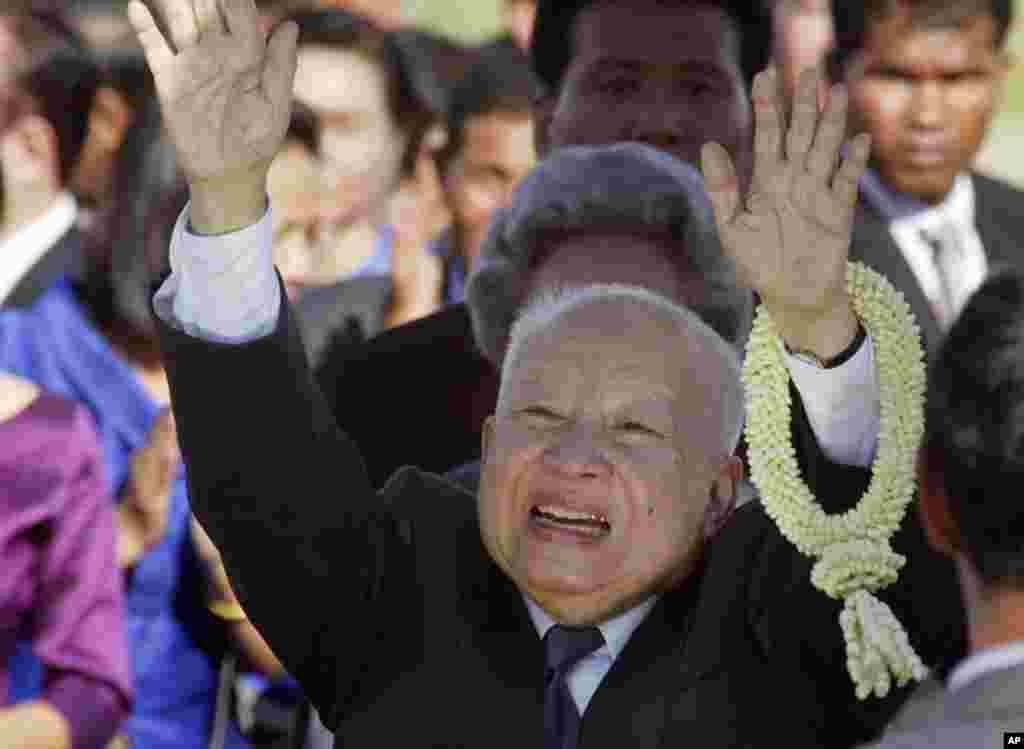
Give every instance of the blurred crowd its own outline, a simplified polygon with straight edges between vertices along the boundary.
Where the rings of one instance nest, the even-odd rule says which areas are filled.
[[[535,0],[503,0],[503,34],[478,46],[405,25],[399,0],[257,0],[268,31],[287,18],[299,24],[298,64],[288,136],[269,173],[274,262],[300,324],[306,353],[332,405],[349,398],[339,421],[364,449],[371,477],[379,486],[399,466],[413,462],[475,488],[483,419],[494,407],[499,369],[476,309],[498,301],[466,299],[470,279],[485,269],[480,256],[520,184],[552,146],[639,140],[697,165],[702,144],[714,138],[735,153],[740,182],[749,181],[753,145],[749,89],[754,73],[774,59],[790,102],[801,70],[824,63],[838,77],[847,65],[875,66],[849,96],[856,124],[872,132],[876,148],[857,231],[892,233],[900,266],[870,255],[878,245],[855,237],[853,258],[875,262],[907,294],[931,349],[980,285],[1022,204],[980,181],[966,199],[964,182],[998,103],[1009,8],[980,0],[955,19],[966,53],[951,61],[933,47],[900,45],[921,18],[875,21],[870,34],[853,19],[839,36],[828,0],[766,0],[762,11],[736,10],[736,3],[701,3],[727,30],[702,41],[719,66],[676,74],[669,66],[627,64],[572,68],[562,89],[568,50],[535,49]],[[19,1],[0,9],[0,566],[0,748],[193,749],[329,747],[318,717],[241,608],[216,548],[192,514],[150,300],[177,260],[171,238],[188,200],[188,189],[162,125],[154,81],[121,5],[90,4],[71,14],[61,3]],[[543,268],[586,281],[615,280],[628,259],[593,270],[590,256],[544,267],[542,256],[500,278],[499,302],[515,308]],[[958,260],[932,260],[932,223],[913,223],[923,206],[955,212],[964,200]],[[696,261],[655,264],[649,286],[685,299]],[[717,329],[742,346],[744,322],[729,319]]]

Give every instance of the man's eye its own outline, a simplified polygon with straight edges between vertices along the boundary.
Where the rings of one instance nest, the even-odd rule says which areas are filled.
[[[620,432],[627,434],[660,437],[664,435],[639,422],[633,421],[628,421],[622,423],[618,428]]]
[[[541,407],[530,407],[522,410],[520,413],[536,421],[551,423],[563,421],[562,417],[549,409]]]

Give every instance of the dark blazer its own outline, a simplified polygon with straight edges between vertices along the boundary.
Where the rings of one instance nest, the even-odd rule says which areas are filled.
[[[1009,746],[1004,740],[1005,733],[1024,730],[1024,665],[984,674],[956,692],[949,692],[941,681],[935,680],[925,683],[915,694],[906,707],[887,729],[884,738],[872,749],[960,749],[964,747],[998,747]]]
[[[84,261],[82,253],[81,234],[77,228],[72,228],[38,260],[22,278],[3,302],[3,307],[28,307],[60,278],[67,276],[78,279],[83,275]]]
[[[519,592],[489,557],[481,541],[473,497],[436,476],[414,469],[401,470],[378,494],[372,490],[354,441],[338,429],[307,367],[299,337],[285,303],[276,334],[244,346],[209,345],[162,326],[161,333],[193,509],[220,549],[243,606],[291,674],[296,677],[342,746],[541,746],[543,649]],[[810,587],[810,566],[779,533],[758,502],[741,507],[713,545],[704,569],[678,589],[668,592],[634,634],[593,698],[583,720],[581,747],[694,746],[722,747],[851,746],[874,736],[902,702],[903,693],[860,707],[847,674],[837,604]],[[910,532],[896,544],[916,568],[885,596],[901,616],[916,613],[908,625],[926,656],[950,649],[963,614],[945,600],[960,601],[951,570],[925,554],[919,525],[909,522]],[[867,472],[833,467],[818,458],[804,463],[809,482],[860,496]]]
[[[888,223],[862,195],[859,203],[850,252],[850,259],[861,261],[883,274],[904,295],[920,326],[926,351],[935,352],[943,334],[929,303],[904,255],[889,231]],[[976,226],[991,269],[1001,266],[1012,266],[1024,270],[1024,247],[1021,239],[1024,235],[1024,193],[996,179],[973,173],[976,207]]]
[[[392,294],[391,278],[384,276],[365,276],[344,280],[331,286],[311,288],[301,295],[295,305],[295,311],[310,362],[315,370],[332,350],[336,356],[344,356],[350,348],[360,346],[383,330]]]
[[[391,329],[361,345],[331,347],[316,374],[340,427],[359,445],[373,486],[380,488],[397,469],[410,464],[440,474],[480,456],[483,422],[494,411],[498,390],[498,376],[493,366],[477,351],[467,306],[453,305],[425,318]]]

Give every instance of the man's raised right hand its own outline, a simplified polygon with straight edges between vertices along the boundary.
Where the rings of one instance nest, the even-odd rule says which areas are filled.
[[[177,150],[179,163],[191,186],[191,226],[201,234],[218,234],[240,229],[259,220],[266,210],[266,174],[285,137],[290,117],[298,31],[294,23],[281,24],[267,40],[253,0],[146,0],[162,18],[167,35],[158,26],[152,10],[141,0],[133,0],[127,11],[153,73],[167,130]]]

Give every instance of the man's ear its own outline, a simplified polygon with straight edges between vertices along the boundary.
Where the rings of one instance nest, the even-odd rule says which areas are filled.
[[[1016,56],[1009,49],[1005,49],[999,52],[997,59],[997,66],[995,74],[995,79],[993,83],[994,91],[994,98],[993,113],[997,114],[1002,111],[1006,100],[1007,92],[1007,81],[1009,74],[1013,71],[1017,64]]]
[[[730,456],[721,466],[717,477],[711,488],[711,495],[705,517],[705,526],[704,531],[706,541],[714,538],[722,529],[735,510],[738,496],[738,484],[743,478],[744,471],[742,462],[738,457]]]
[[[533,107],[534,139],[535,148],[538,158],[544,159],[550,148],[550,133],[557,104],[557,97],[553,95],[543,95],[535,99]]]
[[[490,458],[490,452],[494,443],[495,416],[492,414],[485,419],[482,430],[482,441],[481,460],[482,464],[486,464]]]
[[[11,186],[47,184],[55,193],[61,191],[61,181],[60,156],[57,137],[53,128],[45,118],[36,114],[30,114],[21,117],[14,121],[4,136],[5,178]]]
[[[133,119],[133,110],[124,97],[116,90],[104,85],[97,90],[95,101],[89,117],[89,139],[97,139],[96,145],[110,152],[116,151],[120,145]]]
[[[944,484],[942,455],[937,448],[922,447],[919,452],[917,465],[919,484],[919,512],[929,545],[936,551],[950,558],[956,557],[960,547],[959,531],[950,511],[949,500]]]

